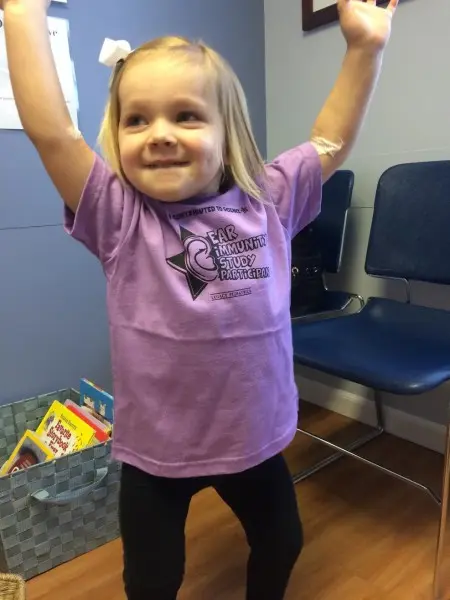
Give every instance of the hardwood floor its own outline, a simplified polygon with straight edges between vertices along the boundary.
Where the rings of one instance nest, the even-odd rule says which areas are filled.
[[[294,572],[286,600],[431,600],[432,571],[439,509],[426,495],[354,460],[345,458],[296,486],[306,537],[306,546]],[[188,549],[187,576],[179,600],[243,600],[245,596],[245,565],[247,550],[243,534],[232,513],[211,491],[207,490],[194,499],[187,527]],[[70,562],[27,583],[28,600],[124,600],[121,577],[121,544],[117,541]],[[391,436],[387,436],[368,445],[362,454],[409,475],[419,477],[439,491],[442,456]],[[336,440],[347,439],[365,426],[312,406],[304,405],[303,427]],[[311,441],[304,436],[299,436],[285,454],[293,472],[329,452],[326,448]],[[447,553],[450,559],[450,543]]]

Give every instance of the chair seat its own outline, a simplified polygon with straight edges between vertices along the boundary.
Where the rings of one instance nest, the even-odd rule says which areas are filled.
[[[438,386],[450,378],[450,312],[379,298],[370,298],[363,309],[359,313],[313,322],[294,322],[292,327],[295,362],[378,390],[405,395],[420,394]]]
[[[325,313],[330,313],[342,311],[350,304],[354,296],[346,292],[325,290],[319,303],[315,304],[314,306],[304,307],[291,307],[291,318],[293,319],[301,317],[319,315]]]

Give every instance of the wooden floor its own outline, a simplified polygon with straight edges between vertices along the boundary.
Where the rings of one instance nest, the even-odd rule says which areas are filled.
[[[305,527],[306,547],[294,572],[286,600],[431,600],[432,569],[437,528],[438,508],[426,495],[354,460],[345,458],[297,486],[298,499]],[[188,545],[188,560],[186,581],[179,600],[245,600],[245,565],[247,550],[240,527],[231,513],[211,491],[205,491],[194,500],[187,527]],[[28,582],[28,600],[124,600],[121,577],[121,545],[117,541]],[[367,457],[380,460],[387,466],[401,470],[404,474],[420,477],[439,491],[442,456],[406,442],[387,436],[370,444],[363,453]],[[340,441],[365,428],[342,417],[307,405],[302,423],[305,428]],[[304,436],[299,436],[286,455],[293,472],[328,452],[324,446],[312,442]]]

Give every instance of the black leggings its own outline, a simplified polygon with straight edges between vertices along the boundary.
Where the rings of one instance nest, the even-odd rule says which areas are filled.
[[[252,469],[237,474],[185,479],[168,479],[152,476],[128,465],[123,465],[120,499],[120,521],[124,550],[124,582],[128,600],[175,600],[183,581],[185,561],[185,526],[190,502],[194,494],[207,487],[213,487],[234,512],[243,526],[251,549],[247,571],[247,600],[283,600],[291,572],[303,546],[303,535],[292,479],[283,457],[279,455]]]

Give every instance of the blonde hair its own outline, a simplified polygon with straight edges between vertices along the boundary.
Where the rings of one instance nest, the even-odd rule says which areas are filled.
[[[265,182],[264,161],[259,151],[252,131],[246,98],[241,83],[228,62],[215,51],[201,42],[193,42],[186,38],[175,36],[167,36],[150,41],[132,52],[125,61],[121,61],[114,70],[110,84],[110,91],[98,139],[104,156],[112,168],[122,180],[126,180],[121,164],[118,137],[120,114],[119,87],[123,75],[128,65],[138,58],[154,52],[177,52],[183,58],[191,60],[196,58],[211,77],[211,81],[217,97],[219,111],[224,123],[225,146],[222,158],[223,176],[227,182],[231,181],[252,197],[264,202]]]

